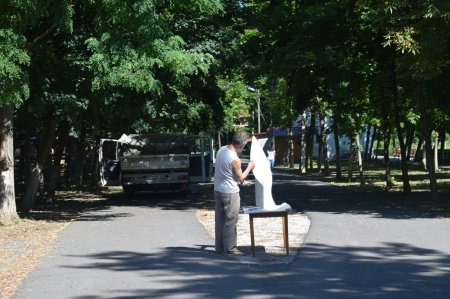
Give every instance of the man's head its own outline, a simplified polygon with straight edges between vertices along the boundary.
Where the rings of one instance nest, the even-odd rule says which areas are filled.
[[[239,131],[234,133],[232,141],[233,146],[239,151],[237,152],[241,152],[247,143],[248,143],[250,136],[248,133],[241,131]]]

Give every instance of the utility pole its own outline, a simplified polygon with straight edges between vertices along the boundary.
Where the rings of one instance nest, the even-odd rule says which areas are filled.
[[[258,121],[258,133],[262,132],[261,131],[260,124],[261,111],[260,106],[260,92],[261,91],[257,90],[257,105]]]

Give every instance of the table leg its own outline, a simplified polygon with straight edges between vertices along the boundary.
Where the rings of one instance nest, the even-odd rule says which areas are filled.
[[[251,242],[251,250],[254,257],[256,253],[254,239],[254,232],[253,219],[252,215],[249,215],[250,222],[250,226]]]
[[[287,255],[289,255],[289,249],[288,232],[288,217],[287,213],[285,214],[284,214],[282,218],[283,220],[283,232],[284,246],[286,250]]]

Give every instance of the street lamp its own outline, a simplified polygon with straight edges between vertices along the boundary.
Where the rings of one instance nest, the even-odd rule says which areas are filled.
[[[261,115],[260,102],[260,93],[259,89],[256,89],[252,87],[248,86],[247,85],[247,90],[251,92],[256,92],[257,94],[257,117],[258,123],[257,121],[258,127],[257,125],[258,131],[259,134],[261,132],[260,127],[260,119]]]

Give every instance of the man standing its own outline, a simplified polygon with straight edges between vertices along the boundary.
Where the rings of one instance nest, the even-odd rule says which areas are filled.
[[[216,252],[231,255],[244,255],[244,253],[237,249],[237,234],[236,227],[239,215],[240,203],[239,184],[242,184],[250,172],[254,168],[254,164],[251,160],[243,173],[241,167],[241,162],[238,156],[240,154],[250,138],[249,134],[245,132],[236,132],[233,136],[232,143],[224,146],[219,149],[216,155],[216,160],[214,178],[215,217],[215,248]]]

